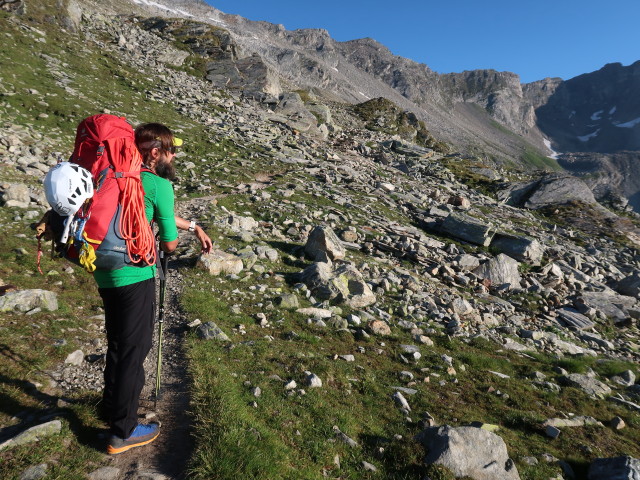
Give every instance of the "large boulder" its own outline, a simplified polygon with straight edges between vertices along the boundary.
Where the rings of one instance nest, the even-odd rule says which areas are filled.
[[[237,232],[245,231],[250,232],[254,230],[259,227],[259,223],[251,217],[244,217],[236,215],[230,215],[227,219],[227,223],[230,229]]]
[[[631,275],[630,275],[619,281],[616,288],[617,292],[623,295],[635,297],[640,299],[640,273],[637,272]]]
[[[327,226],[315,226],[309,235],[305,247],[305,253],[311,258],[317,261],[324,261],[328,258],[330,260],[339,260],[344,258],[346,254],[345,248],[333,230]]]
[[[357,269],[349,264],[343,264],[334,269],[328,263],[320,262],[309,265],[301,274],[301,281],[306,284],[313,295],[320,300],[328,300],[335,304],[345,303],[353,308],[362,308],[376,303],[376,297]]]
[[[589,469],[588,476],[588,480],[636,480],[640,479],[640,460],[627,456],[623,456],[612,458],[599,458],[593,461]]]
[[[576,301],[586,306],[593,308],[610,318],[616,323],[628,321],[629,317],[629,309],[633,308],[637,303],[637,298],[618,294],[614,291],[610,289],[606,289],[600,292],[582,292]]]
[[[40,289],[34,289],[32,290],[23,290],[14,292],[10,292],[0,297],[0,312],[7,312],[11,311],[22,312],[27,312],[37,308],[50,311],[54,311],[58,309],[57,295],[53,292]]]
[[[566,385],[578,388],[580,389],[593,398],[604,398],[604,397],[612,394],[611,388],[602,382],[596,379],[586,375],[574,373],[561,378],[561,381]]]
[[[480,220],[465,214],[457,213],[453,213],[445,218],[440,228],[442,232],[452,237],[475,244],[485,246],[489,246],[495,233],[495,229],[492,225],[484,223]]]
[[[416,437],[427,448],[426,464],[439,464],[452,471],[456,478],[466,476],[476,480],[516,480],[520,478],[515,464],[509,457],[505,443],[499,436],[487,430],[474,427],[460,427],[443,426],[427,428]]]
[[[504,286],[511,288],[519,287],[521,277],[518,269],[519,263],[514,259],[504,254],[499,254],[498,256],[479,266],[473,271],[478,277],[489,280],[493,286],[499,287]]]
[[[496,234],[491,243],[491,247],[519,261],[524,262],[536,266],[540,264],[546,248],[535,239],[524,236],[520,236],[503,234]]]
[[[574,176],[550,175],[540,181],[535,190],[523,205],[527,208],[534,209],[538,209],[554,205],[561,205],[576,202],[588,204],[595,204],[596,202],[594,195],[585,182]]]
[[[243,262],[240,257],[218,250],[214,250],[207,254],[202,254],[197,261],[197,267],[206,271],[215,276],[222,274],[220,273],[233,274],[239,274],[243,269]]]

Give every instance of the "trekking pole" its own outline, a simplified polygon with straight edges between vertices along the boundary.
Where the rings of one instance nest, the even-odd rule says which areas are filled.
[[[168,257],[163,251],[160,251],[160,265],[161,269],[160,280],[159,303],[158,318],[158,347],[157,358],[156,381],[154,405],[154,410],[156,409],[160,391],[161,375],[162,346],[163,334],[164,310],[164,304],[166,285],[166,281]]]

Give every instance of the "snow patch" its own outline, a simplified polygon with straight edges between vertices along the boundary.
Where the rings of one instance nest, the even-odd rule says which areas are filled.
[[[226,22],[223,21],[219,19],[213,17],[209,17],[208,19],[213,22],[222,25],[226,26]]]
[[[576,111],[572,111],[569,116],[568,118],[570,119],[571,118],[576,114]]]
[[[613,115],[616,111],[617,110],[617,106],[614,106],[610,109],[609,114],[609,115]]]
[[[590,134],[583,136],[579,136],[577,137],[580,141],[585,142],[589,141],[591,138],[595,137],[599,134],[600,130],[601,129],[599,129],[594,132]]]
[[[554,159],[558,159],[559,155],[561,155],[561,153],[554,151],[552,147],[551,146],[551,142],[547,139],[543,139],[543,141],[545,145],[551,153],[551,155],[548,155],[548,157]]]
[[[617,124],[614,126],[621,128],[633,128],[635,125],[640,124],[640,117],[638,118],[637,118],[628,122]]]
[[[601,116],[603,112],[603,110],[599,110],[599,111],[593,113],[590,118],[591,120],[596,121],[601,120]]]
[[[362,92],[360,90],[358,93],[367,99],[371,98],[369,97]]]
[[[172,9],[166,6],[150,0],[130,0],[134,3],[140,5],[144,5],[158,8],[165,11],[183,16],[190,17],[194,16],[182,10]]]

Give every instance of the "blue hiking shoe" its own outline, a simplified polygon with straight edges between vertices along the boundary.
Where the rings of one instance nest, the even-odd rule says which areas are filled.
[[[147,424],[138,424],[133,431],[129,438],[124,439],[115,435],[111,435],[107,449],[107,453],[111,455],[119,454],[128,451],[129,449],[145,445],[150,443],[156,439],[160,432],[160,427],[158,423],[151,423]]]

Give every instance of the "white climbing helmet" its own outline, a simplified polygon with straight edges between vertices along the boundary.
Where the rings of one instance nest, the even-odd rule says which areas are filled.
[[[93,181],[90,172],[82,167],[76,164],[68,162],[60,162],[49,170],[44,179],[45,194],[48,202],[57,213],[62,216],[72,216],[76,213],[86,200],[93,196]]]

